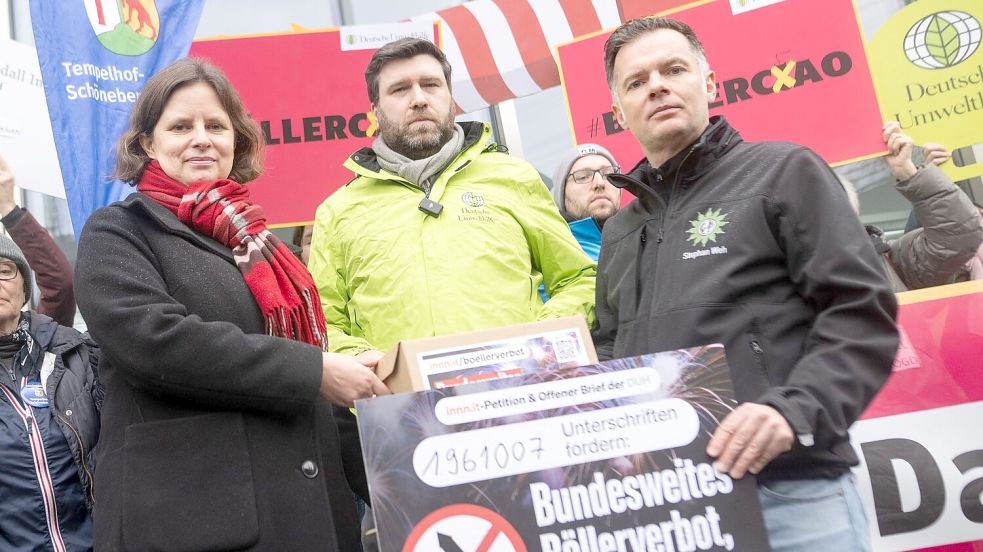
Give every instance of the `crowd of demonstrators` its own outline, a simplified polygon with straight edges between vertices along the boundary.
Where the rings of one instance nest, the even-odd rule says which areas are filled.
[[[0,220],[10,237],[20,247],[29,263],[33,267],[41,297],[35,311],[50,317],[59,324],[65,326],[73,327],[76,309],[72,276],[72,266],[62,251],[48,233],[28,211],[16,205],[14,197],[15,178],[13,172],[0,155]]]
[[[911,162],[911,141],[896,126],[885,125],[889,166],[924,227],[875,250],[830,168],[812,150],[783,142],[748,143],[721,117],[708,116],[717,83],[697,35],[683,22],[657,17],[625,22],[605,42],[605,65],[615,116],[640,144],[645,156],[627,175],[605,147],[583,143],[567,153],[555,171],[553,198],[534,168],[492,143],[488,124],[455,121],[449,62],[428,40],[401,39],[376,50],[364,74],[379,136],[344,162],[356,177],[319,206],[314,225],[297,228],[292,250],[268,231],[262,210],[243,185],[262,173],[262,135],[225,75],[200,59],[179,61],[148,79],[118,145],[115,177],[137,186],[134,194],[93,214],[82,231],[75,277],[78,304],[97,343],[71,329],[71,286],[68,263],[29,213],[13,205],[13,177],[0,158],[0,217],[24,250],[0,235],[0,400],[0,486],[8,500],[0,501],[0,549],[132,550],[358,550],[361,542],[353,496],[369,499],[352,401],[389,392],[371,369],[396,341],[577,314],[597,321],[593,335],[602,360],[723,342],[740,405],[721,421],[706,451],[733,478],[755,473],[772,550],[868,550],[866,523],[850,468],[858,463],[847,432],[890,373],[897,344],[896,303],[887,275],[907,289],[948,282],[962,267],[983,274],[983,228],[961,192],[933,165],[948,156],[930,147],[926,167]],[[32,291],[29,261],[38,268],[44,314],[20,310]],[[622,187],[638,198],[620,209]]]
[[[354,399],[388,392],[372,371],[350,357],[324,352],[326,332],[314,285],[305,268],[266,227],[262,209],[251,201],[246,183],[261,174],[261,134],[224,74],[200,60],[181,60],[150,77],[133,109],[129,127],[118,142],[116,178],[136,185],[136,193],[91,215],[82,232],[75,275],[78,306],[102,352],[98,375],[106,389],[95,475],[96,508],[94,537],[97,550],[274,550],[287,544],[295,550],[357,550],[359,535],[350,487],[366,498],[367,490],[354,423],[336,423],[331,403],[350,407]]]
[[[325,308],[330,350],[354,354],[371,364],[399,340],[501,326],[578,313],[592,320],[596,266],[580,249],[560,215],[537,171],[524,161],[511,157],[490,141],[491,127],[479,122],[455,123],[450,83],[451,68],[443,53],[430,41],[402,38],[375,51],[366,71],[367,93],[380,130],[372,146],[356,152],[344,163],[357,177],[332,195],[317,210],[309,265]],[[551,298],[544,304],[536,289],[542,281]]]
[[[0,235],[0,362],[3,366],[0,389],[0,502],[0,549],[11,552],[45,550],[91,550],[92,540],[93,470],[95,466],[93,451],[99,436],[99,411],[102,401],[102,390],[97,381],[98,348],[88,337],[37,311],[21,311],[32,292],[32,271],[26,256],[10,238]]]
[[[716,82],[698,37],[687,24],[664,18],[632,19],[613,32],[605,44],[605,67],[618,123],[635,137],[646,155],[628,175],[610,175],[610,180],[639,197],[605,223],[597,284],[597,351],[603,359],[723,342],[739,406],[723,419],[706,449],[720,470],[738,479],[749,472],[758,475],[759,495],[772,549],[778,552],[797,550],[867,550],[869,537],[858,492],[850,468],[858,462],[847,431],[889,376],[898,342],[895,298],[879,266],[879,260],[832,170],[813,151],[790,143],[747,143],[721,116],[709,117],[707,102],[715,97]]]
[[[944,147],[934,144],[927,144],[922,148],[925,160],[924,165],[916,166],[912,159],[913,140],[902,131],[897,121],[885,124],[883,136],[889,152],[885,162],[896,181],[895,188],[912,204],[913,214],[920,226],[905,232],[899,239],[886,241],[882,229],[872,225],[866,225],[867,232],[881,258],[884,271],[896,292],[918,289],[951,283],[971,272],[975,261],[979,262],[978,251],[983,251],[983,226],[980,215],[968,196],[953,183],[937,166],[947,161],[951,155]],[[851,198],[854,211],[859,215],[859,203],[850,183],[840,178]]]

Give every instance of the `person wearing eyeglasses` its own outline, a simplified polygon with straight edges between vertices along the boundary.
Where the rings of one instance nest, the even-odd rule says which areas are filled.
[[[13,171],[0,154],[0,222],[10,237],[21,249],[33,268],[40,297],[34,310],[50,317],[61,325],[73,326],[76,312],[75,298],[73,288],[72,265],[47,231],[28,210],[17,205],[14,198],[15,177]]]
[[[7,235],[0,236],[0,410],[0,551],[48,550],[87,551],[93,550],[92,495],[93,451],[99,437],[99,413],[104,392],[96,377],[99,349],[88,336],[35,311],[21,311],[32,291],[32,271],[21,249]]]
[[[611,153],[600,145],[588,143],[576,146],[566,153],[554,173],[552,194],[560,213],[569,224],[573,235],[584,250],[594,261],[598,260],[601,242],[601,230],[606,220],[620,210],[621,190],[608,182],[608,175],[620,173],[620,168]]]

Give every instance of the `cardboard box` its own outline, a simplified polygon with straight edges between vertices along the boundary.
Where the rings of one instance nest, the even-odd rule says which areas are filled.
[[[444,336],[400,341],[377,363],[376,372],[393,393],[439,388],[564,366],[575,366],[598,363],[597,357],[584,316],[577,315],[568,317]]]

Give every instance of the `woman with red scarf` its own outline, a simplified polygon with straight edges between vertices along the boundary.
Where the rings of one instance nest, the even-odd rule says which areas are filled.
[[[218,69],[199,60],[180,60],[149,79],[132,112],[130,126],[118,142],[116,178],[136,184],[136,193],[95,213],[85,225],[79,245],[75,281],[78,306],[103,354],[98,371],[106,389],[95,475],[95,549],[100,550],[290,550],[357,551],[359,532],[350,489],[368,498],[355,425],[345,410],[355,399],[388,392],[372,371],[350,357],[326,353],[323,315],[315,287],[307,270],[266,227],[263,210],[251,201],[246,183],[261,174],[261,134],[226,77]]]

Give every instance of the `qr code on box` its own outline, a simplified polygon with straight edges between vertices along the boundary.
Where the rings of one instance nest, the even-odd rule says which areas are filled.
[[[580,357],[580,352],[576,338],[572,336],[560,336],[552,339],[552,343],[556,356],[556,361],[561,364],[573,361],[578,361]]]

